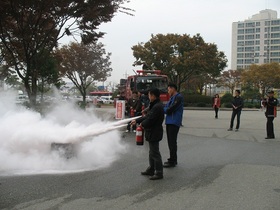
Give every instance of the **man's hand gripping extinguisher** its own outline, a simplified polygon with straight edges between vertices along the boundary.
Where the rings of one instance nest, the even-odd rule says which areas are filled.
[[[139,125],[136,130],[136,145],[143,145],[144,143],[144,130],[142,126],[140,125]]]

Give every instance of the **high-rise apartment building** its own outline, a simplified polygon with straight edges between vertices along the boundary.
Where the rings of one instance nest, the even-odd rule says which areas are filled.
[[[248,68],[252,64],[262,64],[267,63],[276,62],[280,63],[280,19],[277,19],[277,11],[267,9],[261,11],[250,18],[244,21],[233,22],[232,27],[232,46],[231,65],[231,69],[235,70],[240,69]]]

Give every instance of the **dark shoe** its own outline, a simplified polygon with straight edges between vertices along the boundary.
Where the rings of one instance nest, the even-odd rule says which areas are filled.
[[[141,175],[149,176],[153,176],[154,174],[154,172],[149,170],[145,170],[147,171],[141,172]]]
[[[230,128],[226,131],[232,131],[234,129]]]
[[[150,177],[148,178],[151,180],[156,180],[163,179],[163,174],[156,174]]]
[[[165,168],[169,168],[174,167],[178,164],[177,163],[169,162],[164,162],[163,167]]]
[[[239,129],[235,129],[235,130],[237,133]]]
[[[275,139],[275,137],[267,137],[264,139]]]

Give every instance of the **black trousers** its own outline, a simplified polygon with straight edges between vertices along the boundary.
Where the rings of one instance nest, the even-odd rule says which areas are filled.
[[[179,130],[180,127],[171,124],[167,124],[166,126],[166,130],[167,136],[168,144],[170,155],[169,159],[168,157],[168,162],[172,163],[177,164],[177,138]]]
[[[267,130],[267,137],[274,138],[275,138],[274,131],[274,127],[273,123],[274,117],[267,117],[266,132]]]
[[[218,118],[218,114],[219,108],[216,106],[214,107],[215,111],[215,118]]]
[[[155,174],[162,174],[163,172],[163,167],[162,158],[159,149],[159,142],[153,142],[149,141],[149,162],[150,166],[149,166],[148,170],[155,171]]]
[[[240,125],[240,120],[241,110],[233,110],[230,123],[230,128],[233,128],[234,120],[237,115],[237,120],[236,129],[239,129]]]

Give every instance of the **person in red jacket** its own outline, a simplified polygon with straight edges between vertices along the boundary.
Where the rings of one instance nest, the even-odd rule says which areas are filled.
[[[215,111],[215,118],[218,119],[218,113],[221,103],[220,99],[219,94],[215,94],[215,95],[213,99],[212,105]]]

